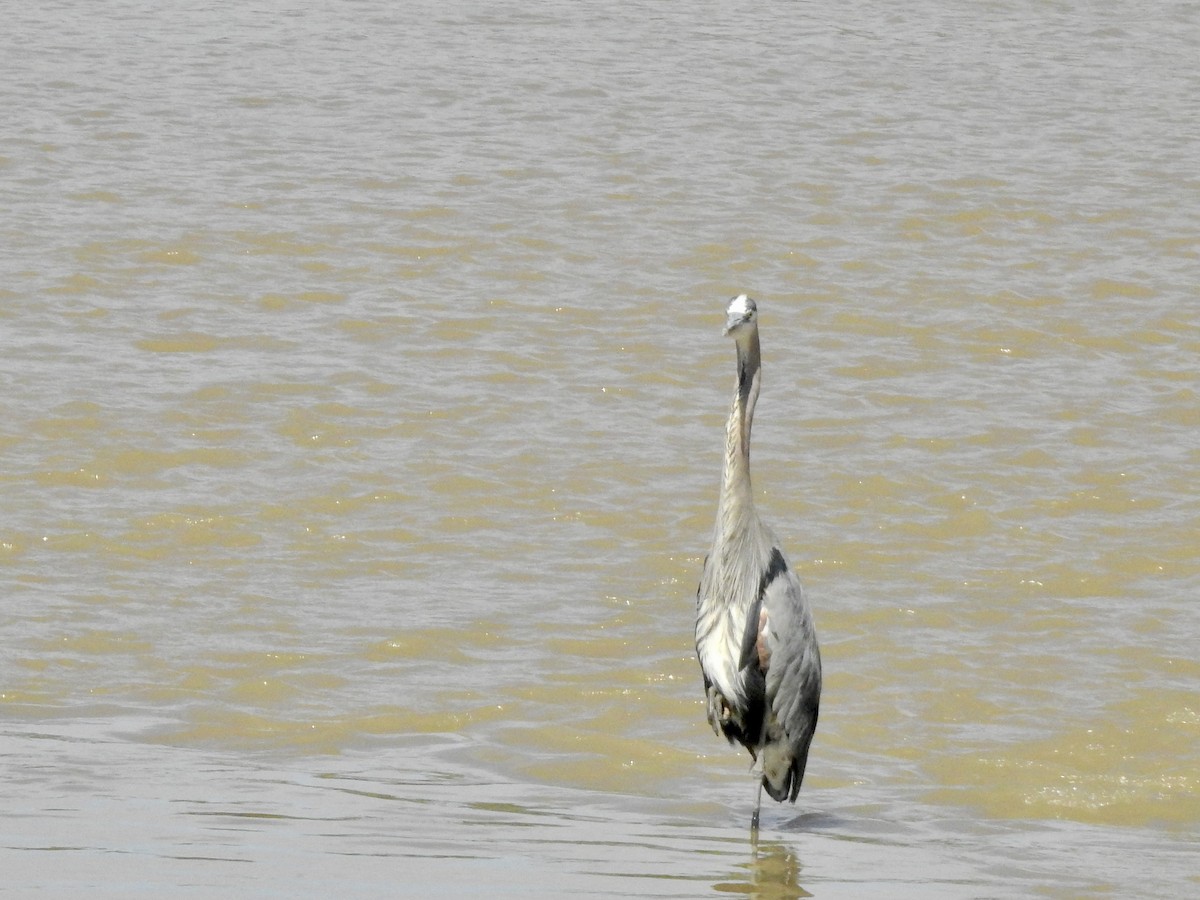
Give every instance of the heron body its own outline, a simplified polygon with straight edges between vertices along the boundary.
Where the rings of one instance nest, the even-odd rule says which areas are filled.
[[[716,733],[745,746],[755,761],[761,763],[760,800],[763,787],[774,800],[796,802],[818,716],[821,682],[821,664],[813,617],[802,587],[773,532],[759,517],[754,507],[749,468],[749,450],[753,415],[760,388],[760,348],[756,304],[744,294],[729,303],[725,333],[733,337],[737,351],[737,383],[726,430],[724,469],[712,542],[697,593],[696,645],[707,699],[707,718]],[[752,824],[758,825],[757,804]]]

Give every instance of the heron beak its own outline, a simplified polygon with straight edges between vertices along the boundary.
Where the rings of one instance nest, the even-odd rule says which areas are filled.
[[[746,322],[749,316],[737,315],[730,315],[727,319],[723,332],[723,336],[728,336],[734,331]]]

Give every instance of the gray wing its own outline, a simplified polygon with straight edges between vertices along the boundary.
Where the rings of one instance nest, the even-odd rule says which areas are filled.
[[[766,586],[762,595],[762,608],[766,615],[767,632],[762,639],[770,655],[766,675],[766,701],[794,756],[795,789],[799,789],[818,715],[822,680],[820,655],[812,613],[798,579],[789,566],[785,566]]]

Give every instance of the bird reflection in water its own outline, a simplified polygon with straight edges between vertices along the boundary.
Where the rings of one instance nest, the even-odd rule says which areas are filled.
[[[789,900],[812,897],[799,883],[800,863],[794,851],[781,842],[751,840],[752,856],[748,862],[738,867],[739,871],[730,880],[714,884],[713,889],[719,893],[743,895],[758,900]]]

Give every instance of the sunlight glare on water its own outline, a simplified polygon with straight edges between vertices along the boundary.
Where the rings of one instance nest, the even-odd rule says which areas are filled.
[[[9,124],[0,140],[0,385],[0,577],[6,599],[0,671],[4,881],[24,893],[305,895],[452,894],[819,897],[1184,896],[1196,890],[1200,814],[1200,508],[1197,503],[1199,182],[1195,177],[1200,22],[1192,6],[989,4],[777,8],[550,5],[480,9],[468,4],[163,10],[134,0],[88,13],[53,2],[11,11],[0,86]],[[753,444],[756,503],[784,543],[814,603],[826,674],[821,719],[798,806],[766,808],[760,843],[749,844],[750,760],[708,730],[692,638],[695,589],[712,526],[734,355],[720,331],[727,297],[746,290],[759,300],[765,370]]]

